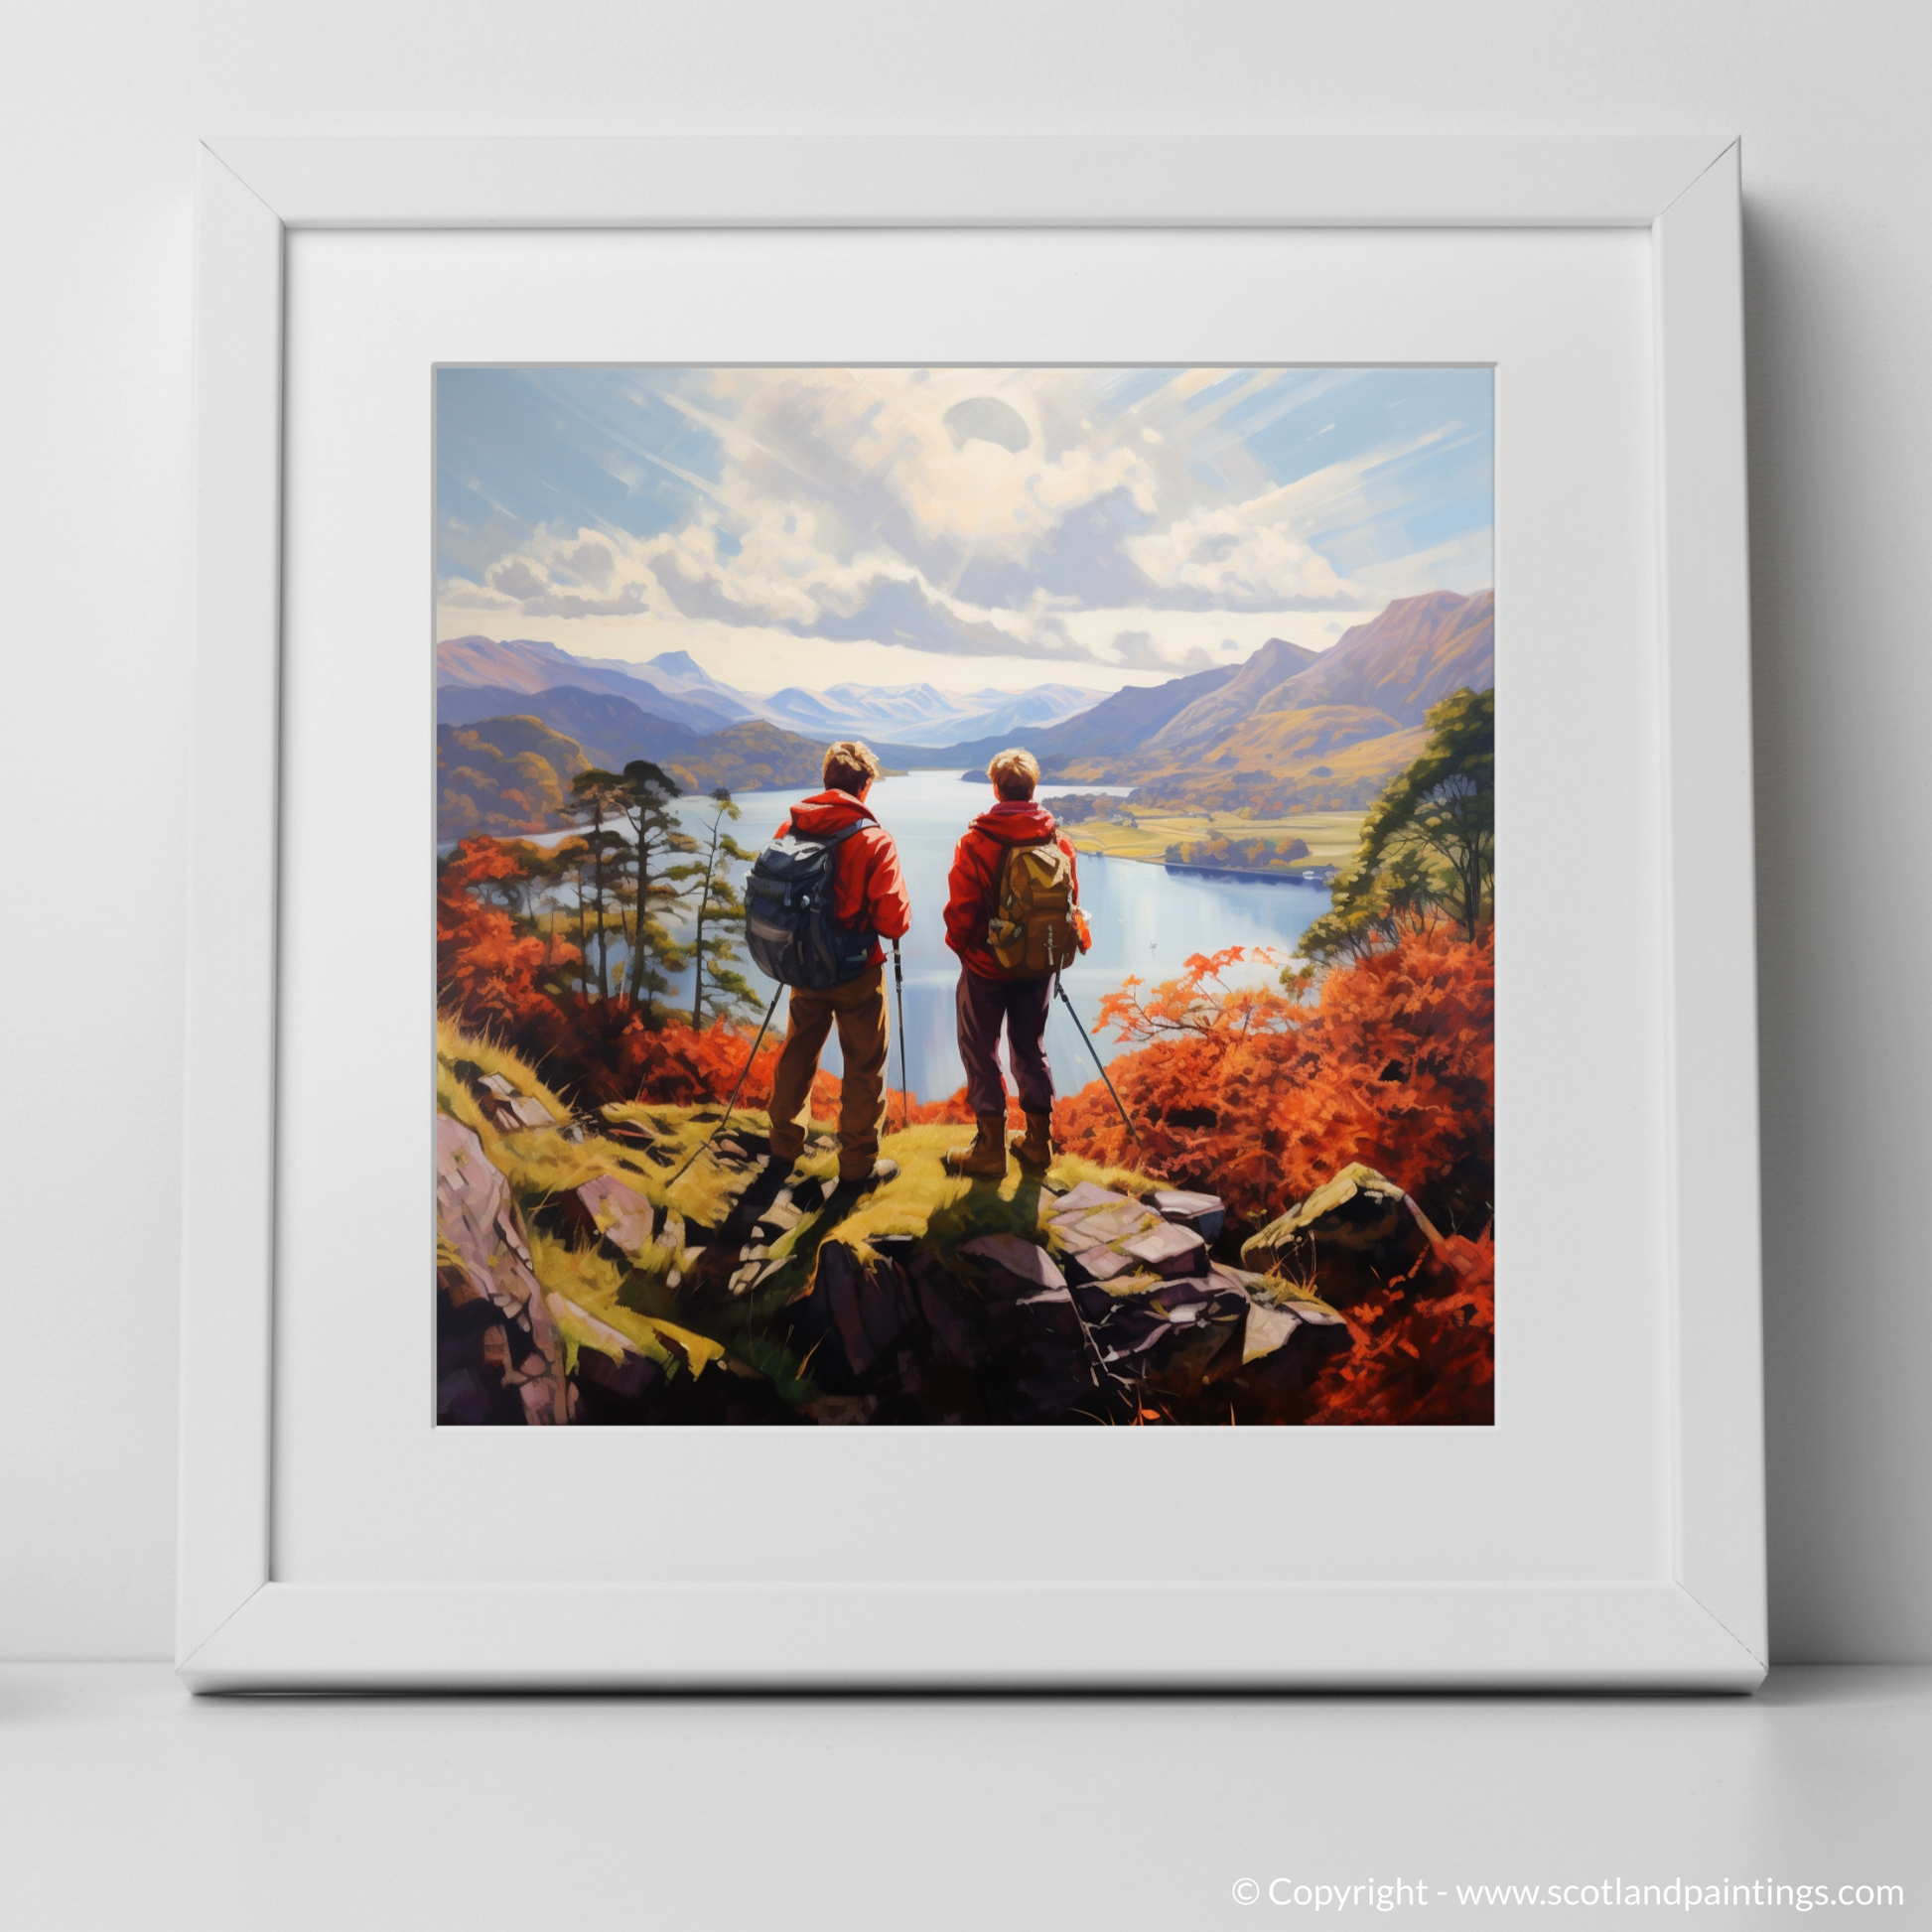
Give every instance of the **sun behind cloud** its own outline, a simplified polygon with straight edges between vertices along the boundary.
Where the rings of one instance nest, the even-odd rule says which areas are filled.
[[[785,678],[820,688],[904,653],[985,660],[990,676],[1064,673],[1095,684],[1225,662],[1279,633],[1317,647],[1394,597],[1486,584],[1491,574],[1490,379],[1488,370],[775,369],[441,370],[439,377],[439,634],[528,632],[622,659],[687,647],[704,663],[742,641],[787,639]]]

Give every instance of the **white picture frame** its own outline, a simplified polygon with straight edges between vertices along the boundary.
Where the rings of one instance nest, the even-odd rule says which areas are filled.
[[[198,250],[199,577],[184,1173],[181,1498],[177,1669],[195,1691],[353,1687],[686,1688],[709,1686],[1653,1687],[1748,1691],[1765,1673],[1752,848],[1738,148],[1720,137],[1624,139],[1030,139],[237,140],[207,143],[201,161]],[[273,1275],[285,244],[292,228],[1621,227],[1649,231],[1654,283],[1664,757],[1670,1381],[1668,1561],[1645,1580],[1026,1585],[995,1583],[321,1584],[277,1582],[271,1567]],[[1150,1666],[1140,1629],[1180,1602],[1218,1641]],[[1319,1629],[1319,1645],[1272,1641],[1281,1627]]]

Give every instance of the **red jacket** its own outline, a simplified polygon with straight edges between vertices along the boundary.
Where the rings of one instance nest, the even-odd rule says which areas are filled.
[[[1074,867],[1074,899],[1078,901],[1077,867],[1072,844],[1058,833],[1054,818],[1036,801],[1002,801],[975,819],[957,846],[949,880],[949,897],[945,914],[946,942],[960,957],[967,968],[980,976],[999,979],[1015,977],[1000,966],[986,945],[986,927],[994,911],[993,899],[1005,851],[1012,846],[1055,840]]]
[[[835,833],[856,822],[862,828],[836,849],[835,918],[846,927],[868,927],[889,940],[903,936],[910,927],[910,905],[896,843],[863,802],[851,794],[835,788],[796,803],[773,835],[780,838],[792,829],[819,836]],[[875,943],[869,963],[883,963],[884,948]]]

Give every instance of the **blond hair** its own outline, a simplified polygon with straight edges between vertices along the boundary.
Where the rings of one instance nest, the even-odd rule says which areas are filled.
[[[822,778],[825,788],[842,790],[856,796],[882,774],[882,762],[869,747],[859,741],[845,741],[827,748],[822,768]]]
[[[1002,801],[1019,802],[1031,799],[1040,774],[1040,768],[1035,757],[1024,748],[1012,748],[998,754],[990,762],[986,772]]]

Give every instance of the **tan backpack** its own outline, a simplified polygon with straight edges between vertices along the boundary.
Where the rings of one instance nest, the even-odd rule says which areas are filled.
[[[995,902],[998,909],[987,928],[987,945],[1000,966],[1015,977],[1034,979],[1049,977],[1074,963],[1079,947],[1075,921],[1072,861],[1056,840],[1007,848],[996,882]]]

